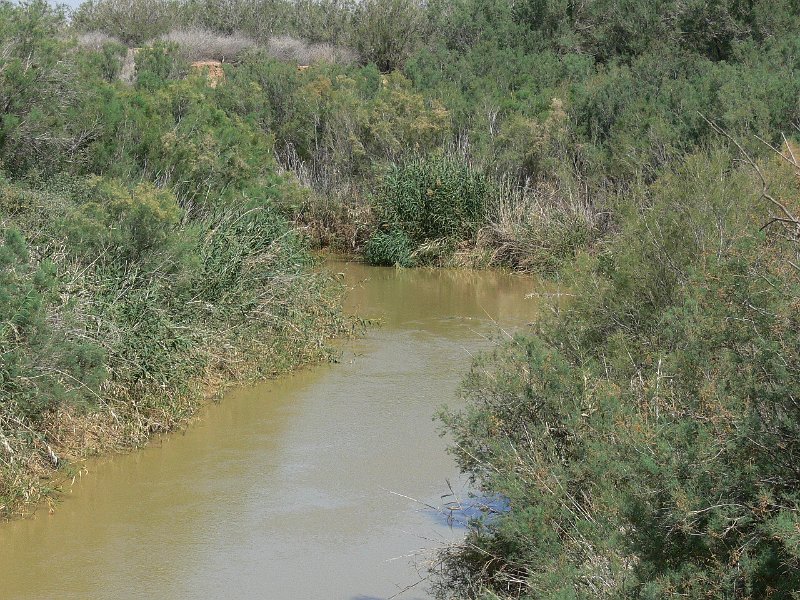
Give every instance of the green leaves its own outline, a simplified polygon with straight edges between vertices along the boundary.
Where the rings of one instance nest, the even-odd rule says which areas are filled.
[[[467,409],[444,417],[460,467],[478,480],[483,489],[508,497],[512,509],[468,538],[484,553],[464,550],[449,556],[453,590],[465,591],[459,568],[480,576],[468,585],[528,599],[562,592],[580,597],[707,597],[787,595],[800,589],[796,527],[800,482],[800,411],[796,402],[800,394],[800,330],[787,320],[800,295],[796,274],[781,269],[782,253],[797,254],[796,241],[764,237],[758,229],[767,212],[758,201],[758,182],[752,173],[734,168],[724,152],[689,157],[682,168],[647,187],[646,198],[627,198],[635,210],[623,211],[618,234],[606,243],[603,255],[578,262],[569,280],[574,299],[536,327],[535,335],[518,338],[476,362],[465,384]],[[769,178],[778,176],[774,167],[763,166]]]
[[[413,242],[403,231],[396,229],[375,232],[366,243],[363,252],[365,260],[370,264],[381,266],[390,266],[411,267],[415,264],[413,253],[415,248]]]
[[[59,325],[51,322],[52,315],[60,313],[60,300],[57,293],[59,281],[56,266],[49,260],[37,260],[30,256],[27,245],[20,231],[13,228],[3,230],[4,239],[0,249],[0,355],[3,359],[0,368],[0,415],[15,414],[34,419],[41,417],[42,413],[59,402],[68,401],[79,403],[90,401],[104,377],[104,356],[97,345],[85,340],[69,338]]]
[[[435,260],[440,253],[451,251],[454,243],[473,238],[486,217],[486,208],[491,190],[490,184],[483,175],[460,160],[438,155],[414,157],[389,168],[373,200],[375,210],[381,222],[380,228],[372,236],[365,246],[365,259],[374,264],[395,264],[409,266],[427,254],[432,254]]]
[[[402,69],[408,57],[418,44],[424,24],[424,11],[418,3],[412,0],[365,0],[356,4],[352,37],[354,45],[366,62],[375,64],[381,72],[389,72]]]
[[[77,209],[68,213],[64,226],[70,243],[70,250],[78,255],[94,257],[105,262],[135,263],[144,261],[148,253],[163,256],[178,223],[180,212],[174,196],[169,191],[160,190],[148,182],[135,185],[127,185],[118,180],[96,178],[89,180],[85,196]]]

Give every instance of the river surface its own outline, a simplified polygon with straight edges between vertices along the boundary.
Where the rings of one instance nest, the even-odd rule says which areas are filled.
[[[449,524],[444,514],[423,506],[442,506],[451,500],[448,480],[459,497],[466,497],[466,490],[432,416],[441,404],[458,405],[457,390],[473,354],[536,317],[537,302],[532,280],[490,272],[399,270],[333,262],[328,267],[345,275],[348,312],[381,321],[361,339],[344,344],[340,363],[314,367],[274,381],[228,393],[220,403],[208,405],[186,431],[162,437],[142,451],[89,462],[85,473],[51,515],[43,508],[33,518],[0,525],[0,599],[158,599],[373,600],[397,596],[406,600],[427,598],[426,581],[402,591],[425,576],[424,566],[433,548],[464,535],[458,519]]]

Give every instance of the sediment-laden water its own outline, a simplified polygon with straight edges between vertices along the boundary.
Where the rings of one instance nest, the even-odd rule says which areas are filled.
[[[390,597],[424,577],[424,565],[432,547],[459,538],[464,530],[448,524],[445,516],[423,506],[449,503],[448,479],[459,496],[467,495],[431,417],[439,405],[456,402],[458,384],[474,353],[489,346],[493,338],[535,319],[537,306],[532,280],[488,272],[397,270],[331,262],[352,288],[346,301],[350,312],[382,321],[362,339],[344,345],[341,363],[316,367],[262,385],[230,392],[221,403],[208,406],[185,432],[167,436],[142,451],[90,462],[86,473],[51,516],[45,508],[33,518],[0,526],[0,597],[11,599],[181,599],[222,598],[284,600],[364,600]],[[424,581],[398,596],[403,599],[426,598]]]

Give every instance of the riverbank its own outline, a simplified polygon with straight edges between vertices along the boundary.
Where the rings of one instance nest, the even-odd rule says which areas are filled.
[[[3,484],[3,501],[0,505],[0,522],[29,516],[46,508],[52,512],[80,473],[84,459],[110,454],[135,451],[149,444],[154,437],[178,431],[189,425],[199,409],[209,402],[219,402],[225,392],[235,386],[283,376],[299,368],[333,359],[335,352],[328,344],[328,339],[351,331],[343,322],[326,327],[320,332],[322,342],[296,347],[290,351],[303,355],[286,361],[286,355],[252,355],[236,360],[235,371],[229,368],[210,370],[185,384],[181,390],[160,390],[146,394],[142,401],[134,404],[125,401],[125,392],[116,400],[109,395],[100,411],[87,412],[65,405],[50,413],[35,431],[37,442],[26,452],[9,452],[15,460],[1,469]]]
[[[331,277],[315,274],[305,238],[292,226],[282,203],[300,194],[297,183],[278,169],[269,135],[256,123],[227,110],[202,77],[182,79],[165,66],[161,50],[145,50],[137,55],[136,85],[131,88],[110,75],[116,55],[76,48],[65,13],[43,2],[0,5],[0,104],[3,108],[0,136],[0,520],[20,515],[55,493],[56,478],[69,476],[68,462],[86,455],[141,446],[154,433],[171,430],[186,422],[208,390],[220,390],[226,383],[267,377],[327,357],[326,340],[347,328],[339,310],[340,286]]]
[[[51,512],[79,474],[83,459],[107,454],[133,451],[145,446],[156,436],[182,429],[190,423],[197,411],[207,403],[219,401],[224,392],[235,386],[284,375],[301,367],[331,360],[335,353],[326,341],[337,335],[350,333],[350,328],[342,322],[326,323],[320,330],[320,338],[309,344],[298,343],[292,348],[282,348],[295,355],[287,360],[287,354],[255,354],[235,360],[235,371],[230,367],[209,369],[202,375],[188,382],[179,390],[157,390],[146,394],[136,403],[126,402],[124,389],[117,398],[108,393],[100,410],[88,412],[68,405],[60,406],[34,428],[23,423],[18,424],[30,432],[34,442],[27,447],[11,447],[12,440],[6,436],[4,440],[12,449],[5,448],[10,459],[1,466],[0,522],[28,516],[47,507]]]
[[[0,519],[28,514],[44,499],[55,498],[59,481],[71,477],[70,463],[85,456],[140,447],[154,434],[170,431],[185,424],[205,397],[218,393],[231,383],[267,378],[331,356],[326,340],[349,330],[340,308],[342,285],[328,274],[318,273],[302,239],[282,217],[268,206],[234,206],[208,209],[189,217],[171,193],[143,184],[130,187],[116,180],[63,178],[58,185],[52,180],[39,184],[0,181],[0,323],[0,350],[4,359],[0,372]]]

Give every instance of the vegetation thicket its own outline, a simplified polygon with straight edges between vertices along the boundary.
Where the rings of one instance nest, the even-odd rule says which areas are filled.
[[[637,209],[623,217],[619,232],[592,256],[581,255],[565,276],[574,298],[525,334],[477,360],[464,386],[465,410],[441,414],[442,422],[455,438],[453,452],[460,465],[483,489],[507,497],[509,512],[475,521],[465,544],[442,555],[440,597],[593,597],[790,598],[800,592],[800,527],[798,463],[800,356],[800,282],[798,264],[798,162],[792,168],[775,160],[758,165],[770,185],[770,197],[794,211],[768,226],[773,202],[766,199],[749,166],[733,166],[728,151],[714,151],[711,156],[695,155],[641,192]]]
[[[271,123],[244,104],[235,109],[258,119],[275,136],[274,151],[282,168],[295,173],[311,193],[292,216],[312,229],[317,243],[362,251],[371,236],[395,238],[376,209],[375,190],[383,186],[382,179],[410,160],[426,161],[444,157],[484,176],[493,187],[477,234],[439,244],[435,253],[426,241],[412,240],[411,252],[425,244],[422,254],[441,263],[503,266],[515,269],[554,273],[571,261],[577,251],[603,238],[615,226],[611,209],[615,196],[637,185],[650,183],[692,154],[720,141],[709,120],[747,145],[748,152],[764,152],[756,137],[777,145],[799,119],[796,39],[797,9],[789,0],[750,2],[665,2],[477,0],[418,2],[407,0],[296,2],[288,0],[233,0],[217,2],[99,0],[82,4],[73,17],[74,27],[85,35],[96,31],[131,45],[147,45],[151,39],[173,40],[184,55],[219,57],[223,39],[243,50],[230,58],[239,85],[253,78],[253,68],[264,70],[257,83],[268,90]],[[318,65],[300,73],[289,73],[292,63]]]
[[[439,156],[414,158],[390,167],[384,176],[374,200],[376,214],[382,224],[381,229],[373,234],[365,244],[364,254],[367,261],[377,264],[412,266],[432,250],[434,257],[442,252],[440,246],[452,240],[470,240],[484,220],[490,188],[486,178],[460,162]]]
[[[573,297],[528,331],[478,359],[464,386],[465,408],[440,415],[459,463],[481,489],[506,497],[508,510],[473,521],[466,541],[441,554],[434,588],[441,598],[638,597],[797,597],[800,592],[799,432],[800,172],[800,9],[794,0],[428,0],[90,0],[70,16],[37,0],[20,5],[0,2],[0,218],[0,309],[3,325],[0,421],[4,505],[42,490],[32,464],[54,461],[67,422],[100,423],[126,441],[174,422],[187,408],[191,381],[230,369],[262,373],[320,355],[323,337],[340,326],[325,279],[309,275],[306,243],[358,252],[374,264],[496,266],[563,278]],[[188,63],[203,58],[223,61],[225,81],[213,88]],[[245,360],[254,344],[268,344],[263,365]]]
[[[201,76],[170,80],[183,66],[170,45],[158,45],[139,52],[135,86],[129,87],[114,79],[126,51],[113,42],[91,50],[68,39],[62,14],[43,2],[21,6],[0,4],[0,358],[0,515],[7,517],[30,508],[52,489],[52,469],[88,453],[140,445],[153,433],[168,430],[185,421],[205,394],[219,390],[229,380],[271,376],[301,364],[328,357],[326,340],[346,327],[338,309],[339,285],[314,271],[305,241],[287,219],[284,205],[302,194],[297,183],[279,172],[267,133],[234,112],[224,112]]]

